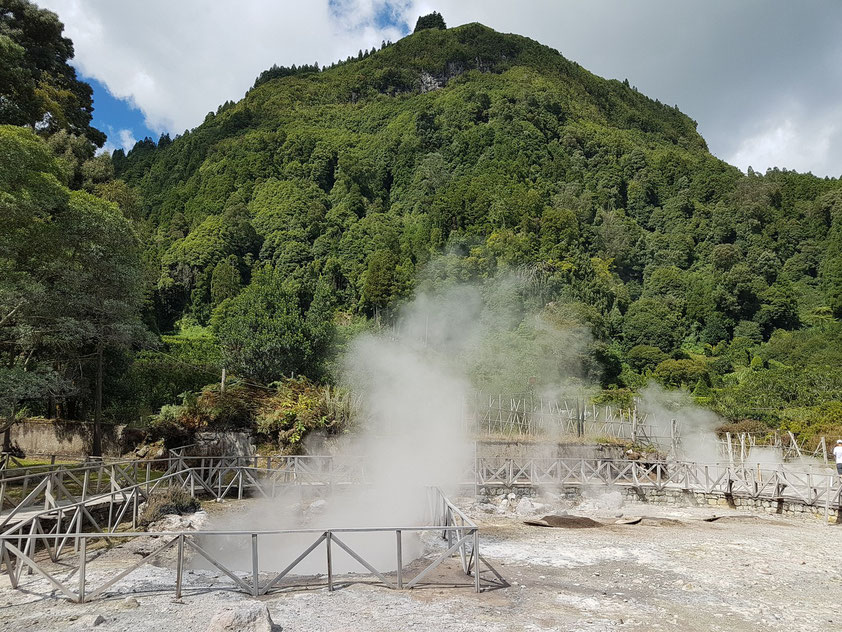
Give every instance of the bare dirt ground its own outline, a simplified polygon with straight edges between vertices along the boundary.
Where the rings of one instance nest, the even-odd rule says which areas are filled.
[[[662,507],[639,505],[607,508],[595,501],[571,509],[560,503],[536,510],[536,516],[565,510],[609,524],[598,528],[565,529],[523,525],[524,516],[493,505],[464,500],[460,503],[482,528],[481,551],[511,585],[476,595],[468,585],[472,580],[458,573],[455,559],[432,577],[430,587],[398,592],[356,577],[341,579],[335,592],[306,583],[258,599],[267,605],[278,632],[437,630],[469,631],[608,630],[675,630],[696,631],[813,630],[842,628],[842,528],[803,519],[776,518],[720,509]],[[119,593],[81,606],[53,596],[46,582],[34,575],[23,578],[21,591],[11,590],[6,577],[0,578],[0,630],[12,632],[36,630],[91,629],[90,615],[103,615],[96,631],[205,631],[213,614],[225,606],[253,600],[250,596],[230,591],[231,582],[221,573],[195,570],[186,575],[187,592],[180,602],[173,599],[174,570],[146,565],[115,586]],[[92,586],[137,557],[126,546],[108,551],[88,568]],[[616,524],[618,513],[625,519],[646,516],[639,524]],[[214,507],[215,511],[237,512],[237,502]],[[440,545],[431,541],[429,555],[434,556]],[[56,569],[58,576],[67,577],[71,569]],[[712,523],[704,520],[716,514],[724,517]]]

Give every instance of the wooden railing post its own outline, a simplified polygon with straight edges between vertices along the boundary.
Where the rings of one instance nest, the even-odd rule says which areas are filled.
[[[326,553],[327,569],[328,587],[328,591],[333,592],[333,579],[332,556],[331,545],[332,535],[332,531],[325,531]]]
[[[256,597],[259,596],[259,571],[258,548],[258,535],[252,532],[251,537],[252,563],[252,577],[253,581],[252,590],[252,595]]]
[[[184,559],[184,535],[183,533],[178,536],[177,551],[177,563],[176,586],[176,599],[180,599],[182,594],[183,571]]]
[[[87,542],[86,538],[81,538],[79,549],[79,554],[80,560],[79,560],[78,593],[78,603],[85,603],[85,584],[86,562],[86,554]]]
[[[396,529],[396,575],[397,587],[399,590],[403,589],[403,583],[402,568],[403,564],[402,553],[402,533],[400,529]]]

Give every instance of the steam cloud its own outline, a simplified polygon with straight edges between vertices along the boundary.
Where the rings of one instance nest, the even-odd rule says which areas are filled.
[[[340,467],[344,464],[352,470],[362,462],[365,483],[334,490],[325,499],[317,499],[317,488],[292,487],[279,498],[249,502],[246,515],[236,519],[217,520],[212,528],[236,529],[248,524],[250,529],[318,529],[344,527],[424,526],[430,524],[430,486],[441,487],[447,494],[466,481],[473,448],[462,420],[462,404],[471,391],[470,383],[452,359],[475,340],[483,304],[476,289],[463,288],[435,297],[423,295],[404,309],[393,332],[361,335],[352,342],[342,361],[342,382],[360,398],[361,431],[339,443],[333,461]],[[381,571],[395,570],[395,532],[370,534],[340,534],[341,539]],[[280,571],[318,536],[289,534],[259,538],[261,567]],[[223,542],[210,542],[223,561],[245,571],[251,559],[245,538],[231,538]],[[333,563],[337,573],[363,571],[363,566],[334,546]],[[295,570],[299,574],[325,573],[325,557],[314,552]],[[419,534],[406,533],[403,542],[404,561],[419,556],[423,547]]]
[[[476,390],[516,393],[534,379],[535,394],[546,397],[584,395],[598,375],[588,352],[593,339],[571,305],[530,301],[529,286],[509,277],[483,288],[457,286],[438,292],[422,293],[402,310],[393,329],[360,335],[351,343],[341,362],[341,382],[359,398],[359,432],[341,438],[333,447],[335,467],[357,471],[364,466],[364,484],[333,486],[325,499],[320,497],[328,486],[291,486],[276,499],[249,500],[243,515],[214,518],[209,529],[249,530],[404,527],[430,525],[430,486],[451,494],[462,484],[472,481],[469,470],[474,445],[462,414]],[[715,429],[722,423],[718,415],[694,405],[685,393],[665,390],[653,384],[642,391],[638,408],[661,441],[670,435],[671,419],[680,422],[682,458],[704,464],[724,461]],[[261,570],[282,570],[318,537],[318,533],[271,536],[258,539]],[[341,539],[383,573],[396,569],[394,531],[340,535]],[[231,568],[250,570],[250,537],[215,538],[206,544]],[[338,547],[332,547],[335,573],[364,572],[363,567]],[[317,574],[326,572],[322,546],[297,567],[295,574]],[[421,554],[425,545],[419,533],[403,533],[403,559],[407,562]],[[777,461],[770,452],[755,448],[754,456],[765,465]]]

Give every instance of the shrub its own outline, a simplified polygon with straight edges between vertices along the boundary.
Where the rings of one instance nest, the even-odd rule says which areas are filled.
[[[708,369],[703,363],[688,359],[667,359],[660,363],[655,370],[654,377],[663,384],[667,386],[680,386],[684,384],[694,384],[701,378],[707,375]]]
[[[605,405],[622,408],[630,408],[634,406],[634,393],[629,389],[609,389],[600,391],[592,400],[596,406]]]
[[[201,508],[200,502],[183,489],[176,487],[171,487],[151,493],[139,517],[139,524],[146,529],[150,524],[159,520],[165,516],[173,514],[180,515],[194,513]]]
[[[183,406],[172,405],[168,405],[163,407],[158,415],[154,416],[149,426],[146,438],[147,443],[152,443],[159,440],[163,440],[166,447],[170,448],[189,443],[192,433],[190,429],[184,425],[181,418],[183,410]]]
[[[657,347],[649,345],[636,345],[629,350],[626,356],[627,361],[632,368],[641,373],[648,369],[652,369],[668,358],[667,354]]]
[[[286,380],[279,384],[277,392],[265,400],[257,414],[257,430],[292,451],[297,451],[307,433],[320,428],[333,433],[350,420],[352,404],[350,397],[335,390],[318,387],[304,377]]]
[[[231,386],[224,393],[220,392],[218,386],[216,385],[204,389],[197,399],[196,404],[196,420],[197,426],[211,430],[230,430],[249,429],[253,428],[255,415],[261,403],[266,396],[263,390],[240,385]]]

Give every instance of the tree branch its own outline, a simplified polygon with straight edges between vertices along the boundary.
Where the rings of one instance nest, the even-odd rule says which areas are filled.
[[[15,307],[0,320],[0,327],[8,320],[25,304],[26,300],[21,300]]]

